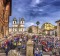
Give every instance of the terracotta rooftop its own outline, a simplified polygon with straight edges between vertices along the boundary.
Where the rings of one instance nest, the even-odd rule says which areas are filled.
[[[59,22],[60,22],[60,20],[57,20],[56,23]]]

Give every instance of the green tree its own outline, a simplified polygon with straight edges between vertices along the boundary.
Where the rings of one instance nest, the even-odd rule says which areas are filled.
[[[31,26],[28,30],[28,33],[32,33],[32,29]]]
[[[37,34],[38,32],[38,27],[40,23],[39,21],[36,22],[37,28]]]
[[[57,36],[57,32],[55,30],[55,36]]]

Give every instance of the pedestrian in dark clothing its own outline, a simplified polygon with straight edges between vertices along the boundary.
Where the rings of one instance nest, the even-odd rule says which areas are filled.
[[[60,47],[59,49],[59,56],[60,54]]]
[[[43,56],[43,53],[41,49],[40,51],[40,55],[38,56]]]
[[[8,53],[9,49],[7,45],[6,44],[5,49],[6,56],[8,56]]]
[[[10,49],[13,49],[13,45],[12,41],[13,40],[9,41],[9,45]]]
[[[39,49],[37,48],[34,53],[34,56],[39,56]]]
[[[17,44],[18,51],[20,51],[21,45],[21,43],[19,41]]]

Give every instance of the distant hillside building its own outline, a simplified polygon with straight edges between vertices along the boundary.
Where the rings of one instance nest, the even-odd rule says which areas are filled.
[[[33,26],[28,27],[28,33],[36,33],[37,35],[37,26],[31,25]],[[38,34],[40,32],[40,28],[38,28]]]
[[[53,30],[55,30],[55,26],[50,23],[47,22],[43,24],[41,28],[43,31],[44,32],[49,35],[50,35],[54,34]]]
[[[60,40],[60,20],[58,20],[56,21],[57,25],[57,35],[59,38]]]
[[[25,22],[24,18],[19,19],[19,23],[17,23],[17,19],[15,18],[13,19],[13,23],[12,27],[9,27],[9,31],[10,33],[13,32],[24,32],[25,31],[24,22]]]

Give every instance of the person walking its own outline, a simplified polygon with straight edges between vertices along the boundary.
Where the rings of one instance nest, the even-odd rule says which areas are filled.
[[[39,55],[39,56],[43,56],[43,53],[41,49]]]
[[[22,42],[22,38],[20,38],[19,41]]]
[[[34,56],[39,56],[39,49],[37,48],[34,53]]]
[[[20,54],[21,44],[18,40],[17,44],[18,52],[18,56],[20,56]]]
[[[6,56],[8,56],[8,53],[9,49],[7,45],[6,44],[5,49]]]
[[[15,49],[17,45],[16,41],[14,41],[13,44],[14,48],[12,49]]]
[[[21,43],[19,41],[17,44],[18,51],[20,51],[21,45]]]

